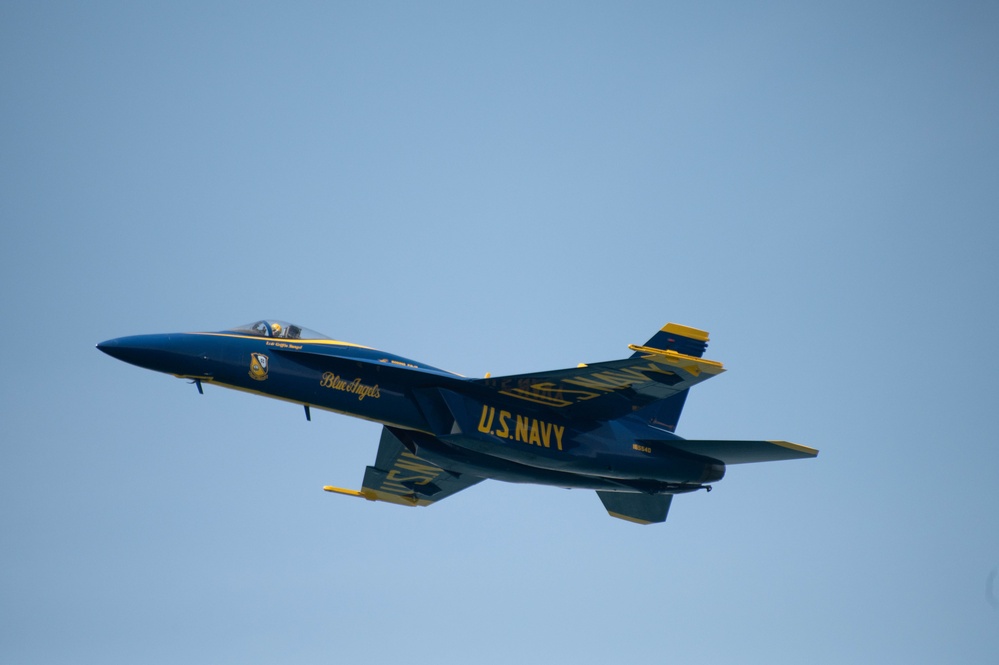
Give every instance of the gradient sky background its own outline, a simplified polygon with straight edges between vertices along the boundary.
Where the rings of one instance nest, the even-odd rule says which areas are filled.
[[[994,2],[590,3],[1,3],[0,8],[0,295],[7,320],[0,439],[0,661],[13,663],[628,662],[999,663],[999,610],[989,582],[999,567],[999,455],[995,434],[999,264],[999,6]],[[377,448],[379,426],[323,412],[307,423],[300,408],[209,386],[203,397],[183,382],[117,362],[93,349],[98,341],[130,334],[221,329],[272,316],[472,376],[535,371],[623,357],[669,320],[711,331],[710,357],[730,371],[693,390],[677,433],[692,438],[780,438],[818,447],[818,460],[734,467],[712,493],[679,497],[665,525],[642,527],[609,518],[594,493],[487,482],[429,509],[411,510],[325,494],[323,484],[357,487]]]

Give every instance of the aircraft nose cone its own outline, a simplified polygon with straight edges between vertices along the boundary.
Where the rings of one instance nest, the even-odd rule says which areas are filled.
[[[155,350],[155,345],[152,345],[142,338],[149,336],[125,337],[108,340],[97,344],[97,349],[112,357],[133,364],[144,366],[143,360],[148,358]]]
[[[96,344],[99,350],[116,359],[147,369],[177,375],[201,375],[206,374],[204,353],[194,336],[181,334],[131,336],[112,339]]]
[[[120,354],[121,354],[122,347],[120,343],[120,339],[112,339],[102,342],[101,342],[96,345],[97,349],[117,359],[122,359]]]

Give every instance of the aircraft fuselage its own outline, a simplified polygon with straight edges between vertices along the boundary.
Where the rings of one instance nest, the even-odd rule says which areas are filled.
[[[183,378],[280,399],[309,407],[362,418],[412,432],[421,456],[467,472],[508,481],[593,489],[645,486],[652,490],[691,491],[723,478],[725,466],[672,454],[655,455],[652,449],[653,440],[662,442],[664,451],[670,440],[683,440],[665,430],[650,429],[645,421],[624,419],[610,422],[568,420],[534,403],[505,396],[472,384],[468,379],[413,360],[360,346],[324,341],[256,338],[228,333],[177,333],[123,337],[99,344],[100,350],[131,364]],[[432,414],[450,409],[466,415],[459,419],[460,432],[453,432],[452,411],[440,417],[450,429],[441,431]]]
[[[400,356],[336,340],[282,321],[266,320],[225,331],[131,336],[99,343],[98,349],[128,363],[194,381],[197,385],[212,384],[303,405],[308,419],[315,408],[375,421],[384,425],[375,464],[366,469],[361,491],[326,486],[332,492],[410,506],[429,505],[486,479],[595,490],[610,515],[645,524],[665,521],[673,495],[707,488],[725,475],[726,464],[815,457],[817,450],[784,441],[687,440],[673,434],[690,387],[724,371],[721,363],[701,358],[709,340],[706,331],[668,323],[644,345],[628,345],[635,353],[627,358],[538,373],[471,379]]]

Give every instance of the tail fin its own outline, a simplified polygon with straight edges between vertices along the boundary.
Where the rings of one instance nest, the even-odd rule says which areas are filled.
[[[667,323],[642,347],[631,347],[645,350],[636,350],[632,358],[647,355],[649,348],[664,351],[674,351],[680,354],[700,358],[706,350],[709,337],[707,332],[695,328],[673,323]],[[670,432],[674,432],[678,423],[689,390],[684,391],[647,407],[651,423]]]
[[[702,357],[707,347],[709,339],[708,332],[674,323],[668,323],[643,346],[647,349],[671,350],[687,356]],[[642,351],[638,350],[632,357],[643,355]]]
[[[641,524],[649,524],[665,522],[673,495],[651,495],[634,493],[607,491],[597,491],[598,496],[611,516],[628,521]]]
[[[675,431],[687,397],[689,388],[675,395],[653,403],[639,411],[637,415],[647,418],[650,425],[663,429],[671,433]]]

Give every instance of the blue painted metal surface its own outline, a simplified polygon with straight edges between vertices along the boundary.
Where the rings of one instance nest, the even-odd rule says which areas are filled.
[[[707,332],[668,323],[643,346],[631,345],[630,358],[553,371],[473,380],[407,358],[334,339],[284,321],[266,320],[227,331],[130,336],[99,343],[98,349],[118,359],[140,367],[196,381],[240,390],[305,405],[307,417],[316,408],[376,421],[385,425],[375,465],[368,467],[360,491],[328,487],[329,491],[404,505],[428,505],[485,479],[596,490],[610,515],[638,523],[664,522],[673,495],[706,489],[724,476],[726,464],[814,457],[818,450],[782,441],[702,441],[681,439],[674,432],[690,387],[724,371],[720,363],[701,358],[708,342]]]

